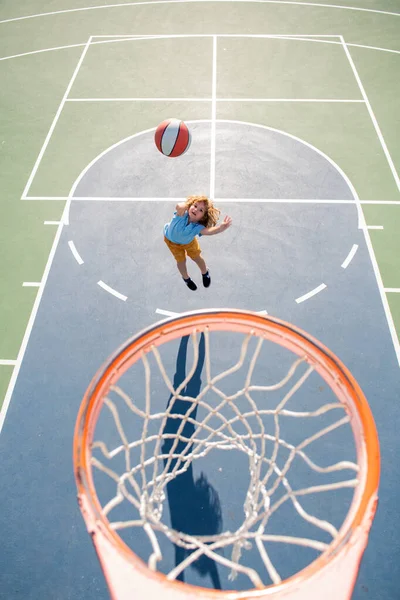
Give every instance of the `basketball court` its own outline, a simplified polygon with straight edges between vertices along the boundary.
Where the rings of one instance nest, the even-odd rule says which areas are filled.
[[[3,392],[1,447],[3,455],[1,588],[5,598],[107,599],[107,588],[76,502],[76,488],[71,460],[74,425],[82,398],[97,369],[126,339],[159,320],[188,311],[222,307],[248,310],[277,317],[305,330],[332,350],[352,372],[367,397],[378,429],[382,465],[379,505],[354,591],[354,599],[397,598],[399,574],[398,468],[397,402],[400,397],[399,155],[396,104],[398,98],[399,14],[394,3],[350,0],[341,6],[296,2],[143,2],[101,6],[59,1],[13,5],[6,2],[0,10],[0,70],[3,79],[4,127],[4,297],[0,305],[3,339],[0,343],[0,380]],[[197,266],[189,264],[189,273],[199,286],[195,293],[186,288],[163,241],[163,226],[172,216],[176,204],[192,194],[207,194],[234,223],[223,235],[199,239],[213,282],[204,290]],[[195,477],[208,480],[220,503],[219,526],[226,530],[239,526],[249,468],[237,452],[224,451],[193,466]],[[185,120],[193,136],[189,151],[175,160],[162,156],[154,145],[154,127],[169,116]],[[186,568],[184,581],[211,589],[246,590],[251,586],[243,573],[232,582],[228,570],[211,562],[203,568]],[[192,347],[183,340],[164,355],[168,377],[181,383],[189,368]],[[279,549],[275,557],[284,578],[302,567],[302,558]],[[187,508],[175,507],[190,529],[197,513],[191,511],[192,489],[183,485],[177,493],[187,500]],[[238,348],[222,345],[214,365],[222,369],[236,360]],[[257,370],[279,380],[285,360],[279,355]],[[164,410],[169,395],[157,379],[154,390],[154,411]],[[174,544],[163,540],[163,573],[174,567]],[[254,547],[245,549],[247,567],[257,568],[259,557]],[[318,459],[328,464],[334,448],[320,443]],[[307,506],[323,516],[324,501],[319,494]],[[130,543],[139,555],[147,540],[139,533]],[[331,518],[340,524],[342,512],[331,497]],[[280,519],[290,529],[293,516],[288,510]],[[232,386],[241,389],[240,373],[233,376]],[[297,423],[287,428],[291,436],[300,433]],[[132,436],[141,435],[132,424]],[[337,504],[346,496],[337,492]]]

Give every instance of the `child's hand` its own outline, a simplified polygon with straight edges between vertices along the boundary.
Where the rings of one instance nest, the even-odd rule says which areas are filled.
[[[232,218],[228,216],[225,216],[222,223],[221,224],[221,228],[224,230],[228,229],[231,226],[232,222]]]

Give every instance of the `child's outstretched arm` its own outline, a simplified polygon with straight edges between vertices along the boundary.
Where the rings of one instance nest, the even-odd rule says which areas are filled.
[[[222,232],[229,228],[232,223],[232,218],[228,216],[225,216],[223,221],[221,224],[211,227],[202,229],[201,234],[202,235],[214,235]]]
[[[183,216],[185,213],[187,209],[186,203],[184,202],[180,203],[179,202],[176,206],[176,211],[178,215],[179,216]]]

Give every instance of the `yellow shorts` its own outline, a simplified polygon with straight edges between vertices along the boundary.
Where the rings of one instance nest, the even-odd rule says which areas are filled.
[[[186,253],[190,258],[194,259],[198,257],[201,253],[201,249],[198,241],[196,236],[189,244],[181,244],[173,243],[164,236],[164,240],[177,262],[181,262],[185,261],[186,257]]]

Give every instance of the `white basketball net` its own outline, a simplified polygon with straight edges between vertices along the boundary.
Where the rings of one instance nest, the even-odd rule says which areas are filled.
[[[305,449],[316,440],[349,423],[349,418],[339,401],[323,405],[311,412],[298,412],[285,408],[288,402],[314,370],[302,357],[294,361],[284,378],[273,385],[264,386],[252,385],[252,375],[264,340],[260,336],[250,359],[248,371],[242,389],[227,397],[221,390],[218,383],[243,367],[252,333],[245,336],[241,346],[239,359],[234,366],[216,376],[211,375],[209,332],[206,327],[203,384],[200,392],[196,398],[180,395],[194,375],[199,359],[199,334],[195,330],[190,336],[193,346],[193,363],[184,381],[175,389],[165,369],[158,349],[154,346],[150,348],[171,397],[166,412],[151,413],[151,370],[147,354],[141,356],[145,373],[145,410],[140,409],[131,397],[117,385],[110,388],[143,423],[141,438],[129,442],[115,402],[108,396],[103,403],[110,411],[121,441],[120,445],[111,449],[102,441],[93,441],[92,448],[101,450],[97,454],[109,460],[122,453],[125,459],[126,470],[123,474],[117,473],[107,465],[105,460],[92,456],[92,464],[111,478],[116,483],[116,495],[102,509],[114,531],[132,527],[143,527],[151,543],[152,551],[147,564],[154,571],[162,557],[158,536],[165,535],[175,545],[185,549],[186,555],[183,561],[167,574],[168,579],[176,579],[183,570],[202,556],[206,556],[231,570],[231,580],[239,572],[246,574],[254,587],[263,588],[266,584],[255,569],[240,564],[241,553],[251,544],[255,544],[273,584],[282,581],[267,552],[266,545],[275,542],[307,547],[323,553],[330,544],[300,537],[267,534],[267,524],[272,514],[285,502],[290,501],[300,517],[331,536],[331,543],[339,533],[332,524],[311,514],[302,506],[301,499],[304,495],[356,487],[359,468],[354,462],[342,461],[323,467],[311,460]],[[225,450],[238,450],[248,457],[249,483],[244,505],[244,521],[235,532],[226,531],[215,535],[198,536],[172,529],[162,519],[168,484],[187,470],[191,464],[216,449]],[[330,411],[339,410],[341,417],[295,446],[280,437],[280,418],[312,419]],[[315,473],[327,473],[349,469],[357,474],[352,479],[293,490],[287,475],[295,457],[300,457]],[[290,382],[290,386],[274,409],[264,409],[259,401],[255,402],[252,396],[253,391],[267,393],[282,388]],[[124,501],[131,503],[136,518],[128,521],[111,521],[111,510]],[[179,400],[187,401],[188,408],[185,414],[174,415],[174,403]],[[164,432],[168,420],[172,418],[181,420],[174,434]],[[275,462],[280,446],[288,452],[285,464],[279,468]],[[267,433],[262,415],[273,415],[274,431]],[[240,412],[235,401],[240,397],[247,398],[248,412]],[[131,450],[139,447],[141,461],[137,464],[131,464]],[[148,435],[150,421],[159,422],[158,435]],[[191,417],[200,406],[205,416],[201,420]],[[234,416],[227,418],[221,409],[228,404]],[[185,437],[185,426],[189,423],[193,426],[191,438]],[[209,425],[212,416],[218,418],[221,424],[216,428]],[[156,451],[146,456],[146,445],[151,442]],[[276,498],[275,493],[279,486],[284,486],[284,493]],[[217,552],[223,548],[229,549],[229,558]],[[258,424],[257,431],[249,423],[250,418]],[[210,391],[214,393],[212,405],[207,398]],[[184,443],[184,449],[178,451],[178,445]],[[152,478],[147,477],[151,467]],[[242,433],[237,432],[239,422]],[[215,402],[216,395],[220,400],[219,404]]]

